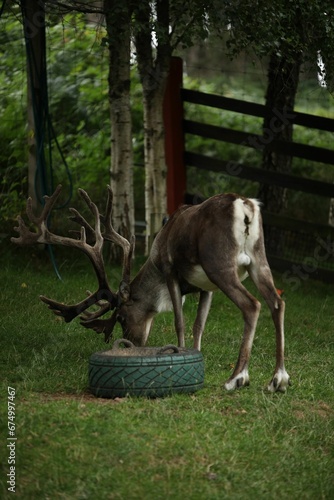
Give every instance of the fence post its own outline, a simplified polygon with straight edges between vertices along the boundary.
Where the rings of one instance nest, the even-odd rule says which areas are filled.
[[[184,160],[184,145],[183,122],[183,103],[181,97],[183,62],[181,58],[172,56],[171,60],[170,71],[165,92],[163,110],[164,116],[165,138],[165,157],[167,168],[167,208],[169,214],[173,213],[184,201],[186,190],[186,168]]]

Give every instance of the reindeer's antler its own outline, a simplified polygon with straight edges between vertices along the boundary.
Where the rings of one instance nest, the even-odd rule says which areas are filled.
[[[47,220],[58,198],[62,188],[59,184],[51,197],[47,196],[44,196],[45,203],[41,215],[37,218],[33,212],[32,205],[32,199],[30,196],[27,201],[26,210],[27,215],[30,222],[37,226],[38,231],[36,232],[29,230],[21,216],[18,216],[18,226],[13,229],[21,235],[17,238],[11,237],[11,242],[21,245],[28,245],[38,243],[49,243],[44,241],[47,228]]]
[[[93,329],[97,333],[104,333],[105,337],[105,342],[108,343],[112,335],[113,329],[116,323],[117,319],[117,310],[115,310],[112,315],[108,318],[104,319],[89,319],[81,321],[81,325],[87,328]]]
[[[106,207],[105,217],[100,216],[102,222],[105,227],[104,238],[114,243],[123,249],[123,267],[122,280],[119,289],[120,298],[124,302],[129,298],[129,288],[131,269],[131,264],[135,243],[135,236],[132,235],[130,242],[115,231],[112,225],[112,216],[113,194],[111,187],[108,185],[108,195]]]
[[[98,318],[117,306],[119,302],[119,296],[110,289],[104,266],[103,253],[103,247],[104,239],[111,241],[122,247],[124,254],[123,278],[120,290],[124,281],[128,286],[130,278],[130,263],[134,245],[134,239],[131,243],[116,232],[111,224],[112,204],[112,191],[108,186],[108,197],[105,216],[100,215],[97,207],[91,200],[86,191],[79,189],[79,193],[87,205],[94,217],[94,229],[76,209],[71,208],[72,220],[80,224],[81,228],[78,239],[56,235],[47,228],[47,219],[61,191],[60,184],[51,197],[44,196],[45,204],[40,216],[36,217],[32,209],[32,201],[30,197],[27,202],[27,214],[29,221],[37,227],[36,232],[30,230],[20,216],[18,220],[18,226],[13,228],[19,233],[19,237],[10,239],[16,244],[25,245],[37,243],[54,244],[78,248],[88,256],[94,268],[98,281],[98,289],[81,302],[71,305],[66,305],[43,296],[40,297],[54,313],[64,318],[66,322],[87,311],[81,318],[83,325],[101,333],[106,332],[106,340],[110,338],[116,319],[116,315],[112,315],[108,320],[98,320]],[[96,303],[100,308],[96,313],[88,313],[87,309]],[[101,233],[101,221],[105,227],[105,234]]]

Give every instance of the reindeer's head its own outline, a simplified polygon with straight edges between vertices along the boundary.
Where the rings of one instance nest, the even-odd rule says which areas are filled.
[[[146,342],[150,332],[154,316],[154,313],[146,311],[142,306],[141,302],[129,299],[129,300],[121,304],[121,306],[115,311],[116,319],[121,325],[123,333],[123,337],[131,341],[135,346],[144,346]]]
[[[79,315],[84,327],[92,329],[99,333],[104,333],[106,342],[111,338],[116,322],[121,324],[124,337],[130,340],[136,345],[144,345],[147,339],[154,316],[140,306],[138,300],[131,296],[130,271],[135,242],[134,236],[129,241],[117,233],[114,229],[111,222],[112,210],[112,192],[109,186],[105,215],[99,214],[98,208],[90,199],[87,193],[83,190],[79,190],[80,194],[93,214],[95,223],[93,228],[76,209],[70,209],[72,214],[71,219],[82,226],[77,238],[62,237],[50,232],[47,226],[47,219],[61,191],[61,185],[56,190],[51,197],[45,197],[45,204],[40,216],[36,217],[33,212],[31,198],[27,203],[27,214],[29,219],[37,228],[36,232],[30,230],[19,217],[19,225],[15,229],[19,234],[19,238],[12,238],[12,242],[23,245],[35,243],[54,244],[76,247],[85,253],[92,263],[98,280],[98,289],[81,302],[73,305],[66,305],[43,296],[39,297],[58,315],[62,316],[67,323]],[[113,292],[109,285],[104,265],[103,254],[103,247],[105,239],[121,247],[123,251],[123,260],[122,279],[117,293]],[[109,318],[102,318],[108,311],[114,311]],[[98,310],[94,312],[88,310],[93,305],[98,306]],[[102,234],[101,225],[105,226]]]

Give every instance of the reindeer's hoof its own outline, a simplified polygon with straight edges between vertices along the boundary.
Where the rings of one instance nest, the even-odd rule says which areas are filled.
[[[286,369],[279,369],[274,375],[269,385],[268,386],[268,390],[271,392],[286,392],[287,387],[292,384],[291,383],[290,378],[288,374],[285,370]]]
[[[225,389],[229,391],[239,388],[247,386],[249,386],[249,375],[247,370],[244,370],[232,378],[229,379],[224,385]]]

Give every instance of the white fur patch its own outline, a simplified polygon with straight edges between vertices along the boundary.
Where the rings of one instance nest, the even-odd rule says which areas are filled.
[[[224,386],[226,390],[233,390],[240,386],[238,385],[237,381],[240,379],[243,379],[243,383],[242,386],[248,385],[249,383],[249,378],[248,369],[245,368],[242,372],[241,372],[234,378],[227,382],[226,382]]]
[[[260,236],[259,205],[258,200],[252,199],[248,200],[253,204],[253,211],[241,198],[234,200],[234,217],[233,232],[236,243],[238,247],[237,254],[237,265],[242,269],[237,270],[240,276],[246,271],[243,268],[249,266],[252,260],[253,249]]]
[[[214,291],[218,289],[218,287],[210,281],[208,277],[203,269],[201,265],[194,265],[189,273],[187,273],[186,278],[189,283],[194,286],[206,291]]]
[[[169,291],[167,286],[161,286],[158,291],[157,294],[155,307],[157,313],[164,312],[173,311],[173,306]],[[185,300],[185,296],[183,296],[182,299],[182,305],[184,304]]]
[[[162,312],[171,311],[173,310],[173,307],[169,291],[167,287],[168,286],[161,286],[158,291],[157,294],[156,300],[156,304],[155,306],[158,313]]]
[[[273,378],[268,386],[268,390],[271,392],[285,392],[289,384],[290,377],[289,376],[285,369],[285,368],[281,369],[280,369],[275,373]]]
[[[239,255],[237,260],[238,266],[247,266],[251,263],[251,259],[250,258],[245,252],[241,252]]]

